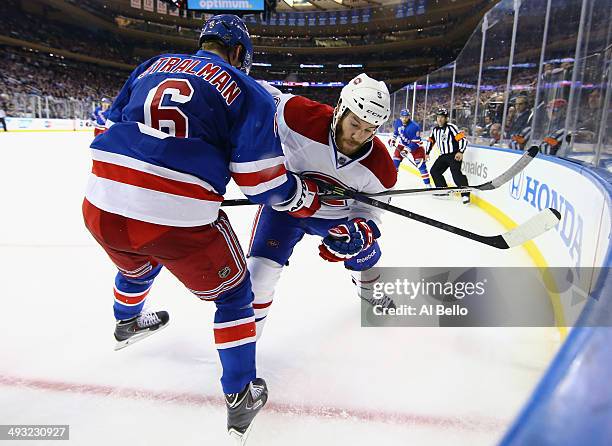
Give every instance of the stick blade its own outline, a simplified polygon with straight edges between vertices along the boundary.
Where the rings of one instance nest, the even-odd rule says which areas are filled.
[[[535,158],[539,152],[540,150],[540,148],[538,146],[534,145],[527,150],[527,154],[532,158]]]
[[[560,212],[553,208],[549,208],[543,210],[524,223],[502,235],[502,237],[508,246],[510,248],[519,246],[535,238],[553,228],[560,222],[561,218]]]
[[[539,152],[539,146],[533,146],[523,153],[523,154],[508,170],[492,180],[476,187],[478,190],[492,190],[498,188],[509,181],[518,174],[536,157]]]

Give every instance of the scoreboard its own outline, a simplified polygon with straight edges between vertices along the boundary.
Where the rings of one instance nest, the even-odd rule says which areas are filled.
[[[213,12],[217,11],[238,12],[236,11],[245,12],[263,12],[265,5],[264,0],[187,0],[187,9],[192,10],[209,11]]]

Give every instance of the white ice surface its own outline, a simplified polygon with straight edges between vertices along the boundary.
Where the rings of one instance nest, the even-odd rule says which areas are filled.
[[[159,276],[146,305],[170,311],[171,326],[151,338],[119,352],[113,351],[112,285],[116,270],[82,225],[80,205],[90,166],[89,133],[0,133],[0,296],[3,311],[0,326],[0,424],[70,424],[70,445],[227,445],[219,379],[220,369],[212,335],[213,304],[198,301],[166,270]],[[317,239],[308,236],[299,244],[280,282],[263,338],[258,345],[258,373],[268,381],[271,401],[258,418],[248,445],[494,445],[530,393],[560,343],[554,329],[360,328],[359,303],[344,267],[327,263],[317,257]],[[523,249],[499,251],[394,215],[385,215],[381,241],[384,266],[531,266],[531,261]],[[480,209],[424,197],[393,199],[394,204],[485,234],[499,233],[503,229]],[[254,206],[227,211],[244,247],[248,243]],[[399,185],[418,188],[418,179],[402,171]],[[236,187],[231,186],[227,197],[239,197]]]

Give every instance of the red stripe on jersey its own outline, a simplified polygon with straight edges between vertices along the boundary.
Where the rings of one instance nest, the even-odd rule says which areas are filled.
[[[202,200],[223,202],[223,197],[198,185],[161,177],[130,168],[100,161],[94,159],[92,171],[94,175],[114,181],[161,192]]]
[[[122,294],[115,289],[114,290],[114,294],[116,299],[119,301],[129,305],[135,305],[141,303],[146,297],[149,292],[149,290],[148,290],[141,294],[136,296],[127,296]]]
[[[284,108],[284,119],[290,129],[310,139],[325,145],[329,145],[329,136],[333,114],[333,108],[328,105],[322,104],[300,96],[294,96],[287,101]]]
[[[379,138],[375,137],[373,141],[372,149],[369,155],[365,158],[358,161],[372,172],[386,189],[390,189],[397,183],[397,171],[385,145],[381,142]]]
[[[221,344],[229,342],[232,342],[247,338],[254,337],[256,332],[256,326],[255,322],[251,322],[235,326],[217,329],[214,329],[215,344]]]
[[[283,164],[279,164],[259,171],[246,173],[232,172],[232,177],[239,186],[256,186],[260,184],[271,180],[285,174],[287,170]]]
[[[256,309],[263,309],[268,307],[271,306],[272,302],[273,301],[269,301],[271,302],[260,304],[253,303],[253,308]]]

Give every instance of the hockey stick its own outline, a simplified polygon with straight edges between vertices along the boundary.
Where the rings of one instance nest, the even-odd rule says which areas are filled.
[[[445,195],[453,193],[459,193],[475,191],[479,190],[484,191],[493,190],[498,188],[509,181],[518,174],[536,157],[539,152],[539,147],[534,145],[519,158],[511,167],[494,179],[483,184],[471,186],[453,187],[437,187],[425,189],[421,188],[394,190],[390,190],[378,193],[370,194],[361,194],[371,198],[386,196],[405,195],[413,194],[417,195],[422,194],[436,194]],[[329,194],[322,197],[328,199],[337,199],[341,198],[342,192],[334,194],[332,189]]]
[[[344,196],[371,206],[409,218],[420,222],[499,249],[506,249],[518,246],[542,234],[555,226],[559,223],[561,216],[557,210],[551,208],[543,210],[524,223],[503,234],[492,236],[485,236],[445,223],[412,212],[371,198],[346,189]]]
[[[421,188],[392,190],[371,194],[360,194],[363,196],[372,198],[385,196],[404,195],[415,195],[434,194],[447,195],[453,193],[458,193],[469,192],[479,190],[491,190],[496,189],[509,181],[526,167],[537,155],[539,151],[539,146],[533,146],[528,150],[510,168],[497,177],[490,181],[479,185],[460,187],[437,187],[425,189]],[[325,193],[321,194],[321,199],[339,199],[343,198],[345,188],[340,188],[334,189],[334,186],[327,185]],[[246,199],[231,199],[223,201],[222,206],[231,206],[250,205],[255,204]]]

